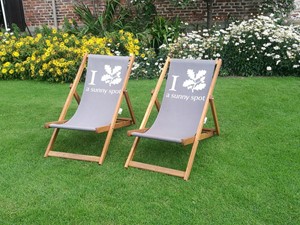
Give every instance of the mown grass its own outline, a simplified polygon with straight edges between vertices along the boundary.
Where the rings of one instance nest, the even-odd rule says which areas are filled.
[[[219,78],[214,93],[221,129],[221,135],[204,141],[200,143],[190,178],[187,182],[175,177],[132,168],[127,169],[123,167],[134,138],[125,136],[127,130],[137,128],[141,121],[150,98],[150,90],[155,87],[156,80],[129,81],[128,89],[138,122],[136,126],[115,130],[105,162],[102,166],[93,163],[49,157],[42,157],[53,130],[43,128],[43,123],[57,119],[69,90],[67,84],[55,84],[27,81],[0,81],[0,224],[300,224],[300,198],[300,119],[300,79],[291,77],[287,78],[255,78]],[[143,140],[138,149],[135,159],[184,170],[189,155],[190,147],[155,141]],[[91,132],[61,131],[54,149],[87,154],[99,154],[106,134],[97,135]],[[71,113],[76,108],[73,103]]]

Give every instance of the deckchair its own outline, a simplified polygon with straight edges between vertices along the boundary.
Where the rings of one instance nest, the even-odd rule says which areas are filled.
[[[72,85],[68,96],[58,120],[54,122],[49,122],[45,124],[45,128],[55,128],[45,153],[45,157],[50,156],[89,161],[95,161],[102,165],[105,158],[114,129],[130,125],[135,123],[135,119],[130,100],[126,88],[135,56],[128,57],[120,56],[106,56],[89,54],[84,56],[80,67]],[[100,156],[85,155],[54,151],[52,149],[57,136],[60,129],[66,129],[86,131],[92,131],[98,133],[107,132],[106,139]],[[123,96],[125,97],[131,118],[118,118],[118,112],[122,102]],[[76,89],[80,80],[87,61],[88,61],[87,69],[83,93],[81,99],[77,92]],[[73,96],[79,104],[77,110],[69,120],[65,120],[65,118]]]
[[[147,170],[159,172],[184,178],[185,181],[189,178],[199,141],[220,133],[216,110],[212,94],[221,65],[221,60],[202,60],[180,59],[172,59],[168,58],[159,78],[155,89],[152,93],[151,99],[139,129],[128,131],[128,136],[136,136],[124,167],[128,168],[129,166]],[[192,147],[187,166],[185,171],[178,170],[135,161],[133,159],[140,138],[146,138],[179,143],[185,145],[192,144]],[[210,129],[203,128],[204,122],[208,109],[210,104],[215,127]],[[148,120],[154,104],[159,111],[153,124],[150,128],[146,128]],[[169,69],[165,90],[162,101],[160,105],[157,99],[158,94],[167,72]]]

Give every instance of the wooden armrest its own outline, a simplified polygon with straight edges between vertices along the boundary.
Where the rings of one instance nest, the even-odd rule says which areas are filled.
[[[61,120],[63,121],[58,121],[48,122],[44,124],[45,129],[46,128],[50,128],[50,124],[62,124],[68,121],[69,120]]]
[[[142,128],[144,129],[139,129],[131,130],[127,131],[127,135],[130,136],[132,136],[132,133],[135,132],[141,133],[145,133],[149,128]]]
[[[185,146],[190,144],[194,142],[195,138],[195,136],[192,137],[183,139],[182,138],[181,144]]]

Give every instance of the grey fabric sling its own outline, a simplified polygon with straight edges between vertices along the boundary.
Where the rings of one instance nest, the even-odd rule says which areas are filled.
[[[195,60],[171,59],[171,61],[166,85],[160,110],[155,121],[149,130],[144,133],[137,132],[133,132],[132,135],[135,136],[161,140],[181,143],[183,139],[189,138],[195,136],[203,110],[206,98],[209,98],[208,94],[211,84],[216,63],[216,60]]]
[[[124,82],[128,66],[129,57],[118,56],[120,57],[113,56],[89,55],[86,78],[85,82],[84,89],[80,103],[74,115],[70,120],[63,124],[50,124],[51,129],[52,128],[74,129],[78,130],[95,131],[97,127],[107,126],[111,123],[119,97],[122,91],[122,87]]]

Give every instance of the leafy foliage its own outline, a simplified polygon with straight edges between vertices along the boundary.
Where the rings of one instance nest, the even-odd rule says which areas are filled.
[[[206,30],[202,31],[194,31],[190,33],[184,34],[173,44],[163,47],[169,50],[172,57],[185,58],[198,58],[203,59],[216,58],[220,57],[224,60],[223,69],[223,74],[246,76],[252,76],[263,75],[268,76],[272,75],[279,76],[286,76],[291,75],[296,76],[300,76],[300,38],[299,27],[295,26],[286,26],[278,24],[277,21],[280,20],[273,17],[259,16],[259,17],[238,23],[231,23],[228,28],[224,30],[215,30],[210,33]]]
[[[92,12],[88,6],[81,2],[74,5],[74,10],[84,24],[85,25],[83,29],[81,30],[81,34],[90,34],[104,36],[107,32],[111,32],[115,29],[121,27],[122,27],[122,21],[124,20],[123,15],[124,14],[118,13],[117,15],[116,11],[119,6],[120,8],[120,4],[118,0],[106,0],[106,7],[104,11],[100,15],[96,15],[98,14]]]
[[[291,11],[295,9],[294,0],[263,0],[261,5],[260,6],[260,10],[261,10],[263,14],[270,15],[268,14],[273,14],[277,17],[282,18],[287,17]]]
[[[132,54],[139,55],[139,42],[132,33],[120,31],[117,35],[112,35],[108,33],[106,37],[97,37],[89,35],[82,36],[78,36],[44,26],[43,28],[36,31],[37,33],[35,37],[27,36],[18,36],[8,33],[0,33],[0,79],[26,79],[45,80],[55,82],[72,82],[84,54],[89,53],[108,55],[127,55]],[[115,76],[116,71],[113,71]]]

